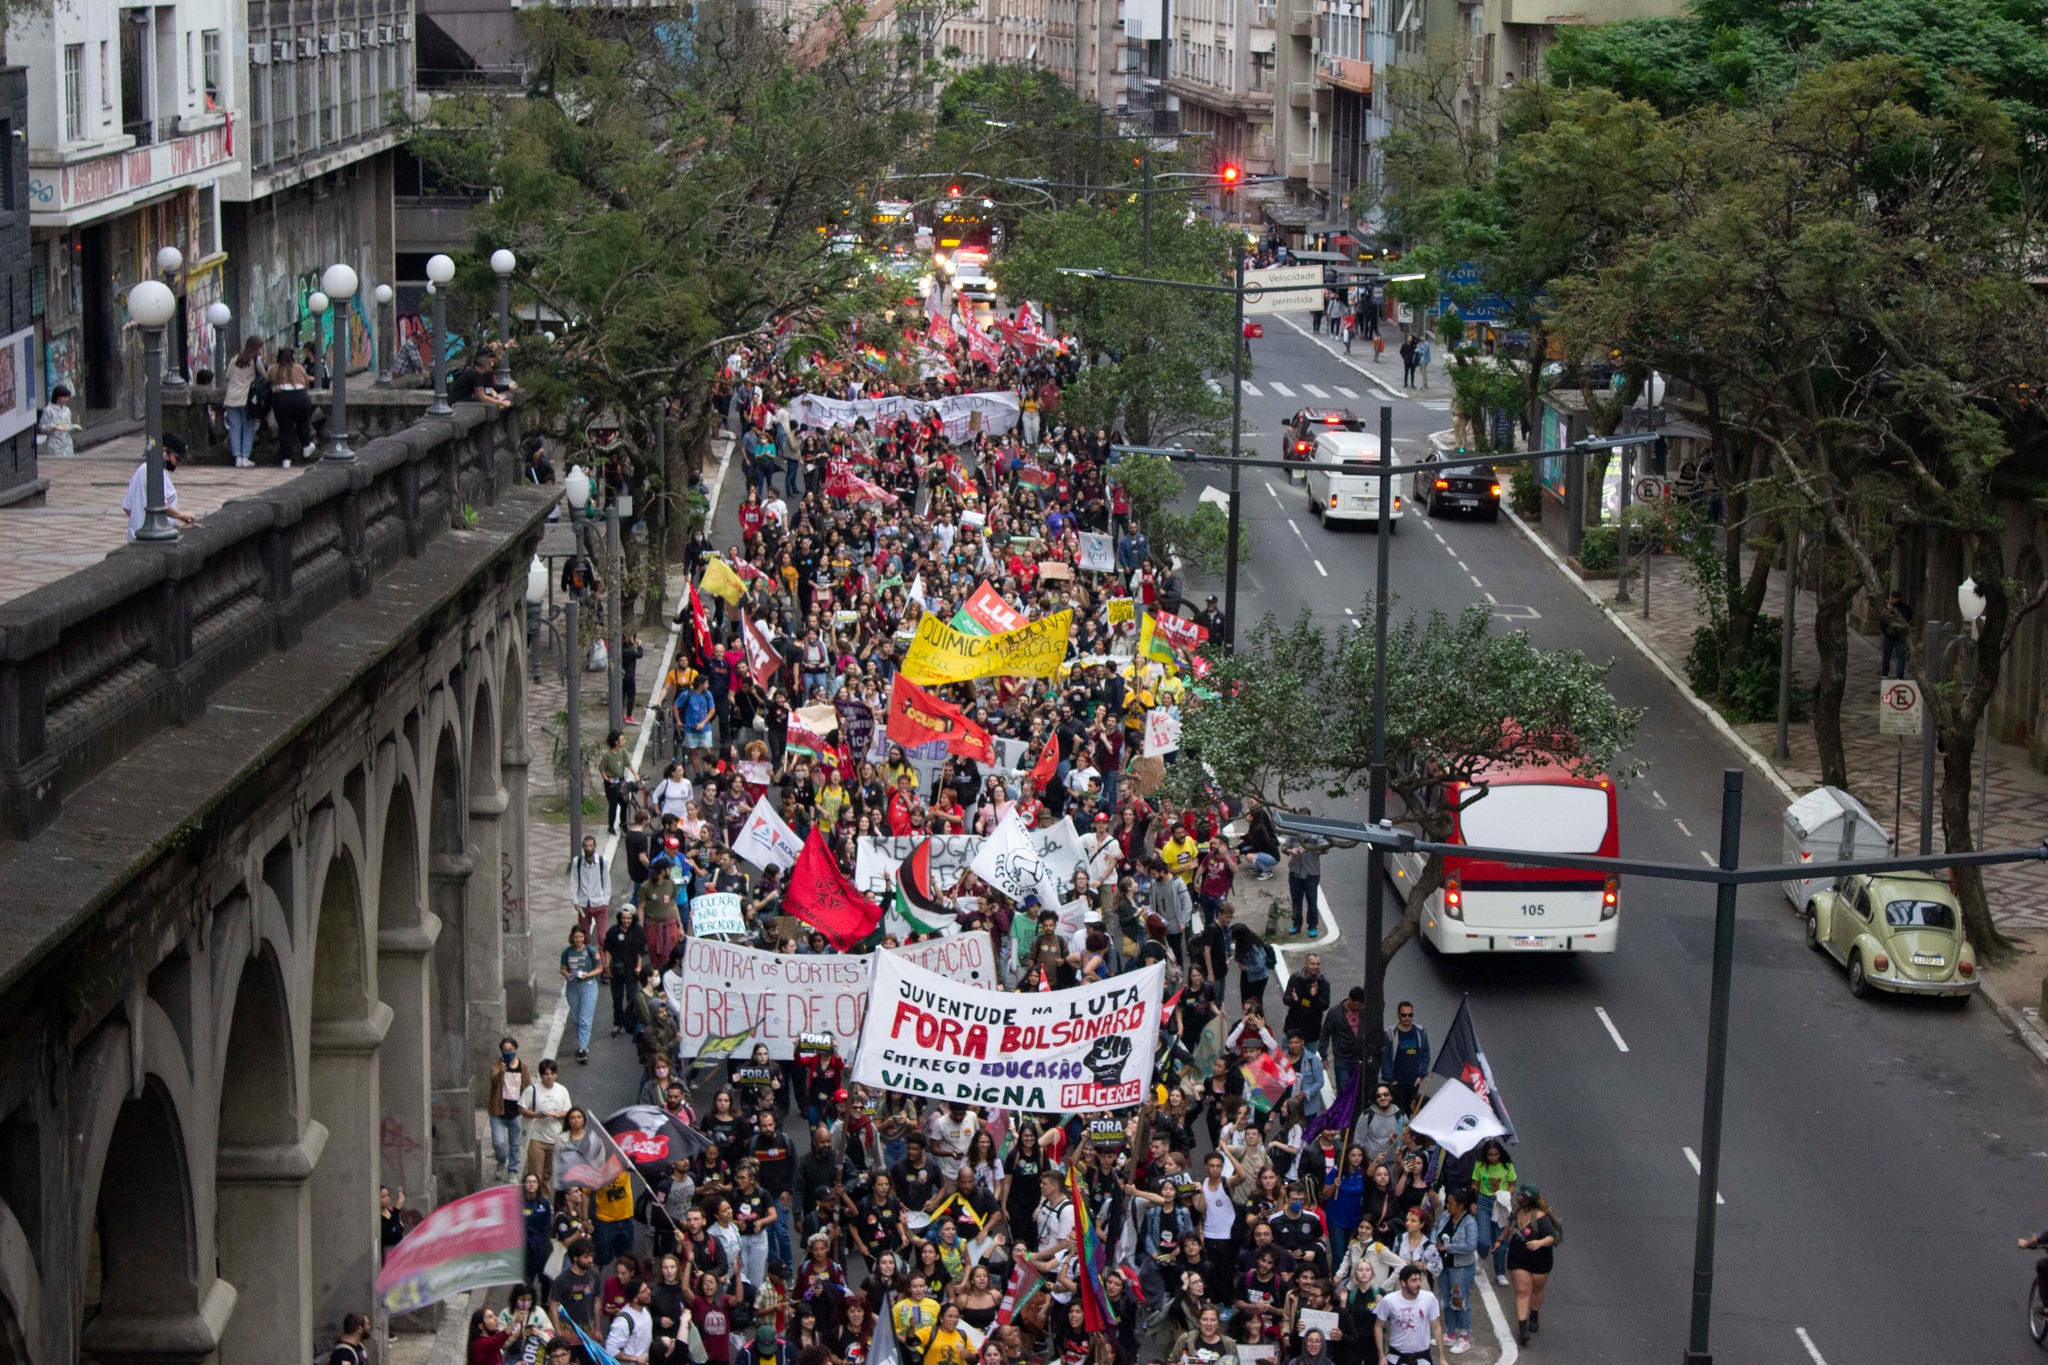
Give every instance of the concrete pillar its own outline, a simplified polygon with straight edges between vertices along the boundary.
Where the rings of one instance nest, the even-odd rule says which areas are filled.
[[[218,1365],[267,1365],[279,1359],[312,1359],[313,1285],[312,1177],[330,1137],[328,1129],[317,1121],[308,1124],[300,1142],[270,1146],[221,1146],[216,1164],[217,1242],[221,1276],[237,1288],[238,1306],[222,1333]]]
[[[379,1136],[380,1182],[406,1194],[409,1206],[423,1210],[437,1205],[432,1159],[430,960],[441,929],[440,919],[428,912],[420,926],[380,931],[378,938],[378,984],[381,1001],[392,1011],[392,1023],[379,1054]]]
[[[466,886],[467,928],[461,947],[467,959],[465,973],[468,988],[465,1028],[465,1058],[479,1105],[487,1101],[485,1089],[507,1021],[503,972],[503,920],[505,904],[511,894],[513,871],[504,851],[501,830],[509,799],[502,786],[473,795],[469,810],[469,848],[477,873],[470,877]]]
[[[499,762],[508,800],[504,819],[500,822],[500,840],[509,871],[502,916],[502,960],[505,1016],[509,1023],[531,1023],[537,1016],[537,998],[530,924],[530,902],[528,884],[528,813],[530,755],[523,732],[512,736]],[[507,716],[506,725],[512,724],[515,718]]]
[[[316,1022],[312,1028],[309,1090],[315,1125],[327,1129],[328,1140],[310,1179],[312,1227],[319,1229],[312,1248],[312,1330],[315,1341],[334,1341],[345,1313],[369,1311],[379,1261],[378,1182],[379,1050],[393,1022],[393,1010],[379,1000],[366,1019]],[[286,1358],[282,1349],[275,1349],[271,1358]]]
[[[480,1188],[482,1170],[476,1116],[477,1105],[466,1041],[468,1030],[468,888],[476,868],[471,856],[434,853],[429,864],[430,908],[443,925],[431,956],[431,1003],[429,1054],[431,1062],[431,1145],[437,1198],[443,1202]],[[495,982],[501,970],[494,960],[491,973]]]

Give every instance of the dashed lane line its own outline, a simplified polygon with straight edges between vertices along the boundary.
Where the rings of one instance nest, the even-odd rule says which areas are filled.
[[[1618,1029],[1605,1009],[1596,1005],[1595,1012],[1619,1051],[1623,1053],[1629,1053],[1629,1048]]]
[[[1804,1348],[1814,1365],[1827,1365],[1826,1360],[1813,1341],[1806,1329],[1802,1327],[1795,1327],[1795,1333],[1796,1337]]]
[[[1320,576],[1327,578],[1329,576],[1328,571],[1320,560],[1316,558],[1313,562]]]
[[[1695,1172],[1696,1176],[1702,1173],[1702,1169],[1700,1159],[1695,1151],[1689,1146],[1684,1146],[1682,1151]],[[1717,1189],[1716,1194],[1716,1203],[1725,1205],[1725,1199]]]

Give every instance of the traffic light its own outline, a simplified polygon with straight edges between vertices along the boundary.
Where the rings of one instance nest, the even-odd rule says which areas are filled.
[[[1241,170],[1238,166],[1231,164],[1226,164],[1221,168],[1220,175],[1223,186],[1227,189],[1233,189],[1238,186],[1241,176]]]
[[[962,188],[960,184],[955,183],[948,185],[947,192],[949,197],[958,198],[962,195]]]

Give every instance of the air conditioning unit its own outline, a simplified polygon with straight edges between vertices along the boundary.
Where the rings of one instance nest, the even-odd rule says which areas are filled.
[[[389,25],[378,27],[375,31],[376,35],[375,40],[378,45],[384,45],[390,43],[392,39],[392,31]]]
[[[398,41],[408,41],[412,38],[410,21],[398,23],[395,27]]]
[[[345,52],[356,50],[356,34],[352,31],[342,31],[339,36],[340,50]]]
[[[297,53],[300,58],[311,58],[317,54],[317,44],[315,39],[311,37],[302,37],[297,40]]]
[[[367,49],[375,45],[375,30],[365,27],[356,33],[356,44],[359,49]]]
[[[319,50],[324,54],[330,54],[336,51],[337,43],[337,36],[332,33],[319,35]]]
[[[252,65],[262,66],[268,64],[270,60],[270,44],[260,42],[251,45],[249,49],[249,58]]]
[[[279,62],[290,61],[293,55],[293,46],[291,41],[287,39],[281,39],[272,41],[271,47],[272,59]]]

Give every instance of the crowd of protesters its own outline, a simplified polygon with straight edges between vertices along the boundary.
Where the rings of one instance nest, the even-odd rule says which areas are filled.
[[[1214,598],[1198,609],[1147,543],[1112,477],[1107,433],[1070,427],[1060,408],[1076,362],[1054,339],[1005,325],[997,364],[966,361],[908,387],[914,397],[999,389],[1019,396],[1018,421],[949,430],[937,415],[819,428],[795,420],[797,396],[876,397],[893,390],[870,364],[741,347],[718,385],[738,468],[738,534],[714,551],[739,586],[684,604],[676,666],[657,688],[662,740],[644,774],[613,735],[602,770],[622,850],[617,878],[589,839],[569,870],[579,920],[559,958],[581,1064],[608,988],[611,1032],[635,1041],[641,1097],[704,1138],[703,1149],[651,1181],[632,1171],[595,1190],[578,1187],[562,1154],[588,1151],[595,1117],[573,1103],[553,1058],[529,1074],[509,1038],[493,1078],[495,1151],[503,1178],[524,1181],[530,1284],[471,1323],[470,1361],[598,1359],[575,1329],[631,1365],[885,1365],[1127,1365],[1155,1361],[1376,1365],[1460,1355],[1470,1347],[1476,1277],[1513,1285],[1518,1334],[1535,1335],[1559,1223],[1498,1142],[1454,1157],[1411,1126],[1431,1067],[1429,1040],[1404,1002],[1391,1022],[1366,1018],[1363,989],[1334,990],[1319,958],[1321,845],[1287,840],[1257,801],[1168,800],[1170,755],[1143,757],[1146,715],[1200,704],[1202,668],[1193,652],[1138,648],[1147,612],[1215,629]],[[1014,813],[1031,828],[1071,819],[1086,853],[1061,906],[1009,901],[968,873],[934,893],[944,929],[884,919],[870,942],[885,948],[935,932],[987,932],[1010,990],[1059,990],[1163,963],[1164,1013],[1154,1085],[1142,1105],[1108,1115],[992,1111],[852,1086],[836,1050],[776,1062],[759,1043],[710,1066],[684,1051],[665,980],[681,968],[691,896],[737,892],[748,945],[798,954],[840,951],[786,912],[784,868],[743,862],[732,846],[763,796],[799,840],[819,834],[850,876],[863,838],[985,834]],[[922,613],[952,619],[985,584],[1020,621],[1072,610],[1069,658],[1056,677],[995,677],[935,688],[1016,760],[922,759],[885,737],[891,681]],[[791,718],[824,706],[841,719],[833,740],[792,740]],[[1082,534],[1112,538],[1113,568],[1084,569]],[[1088,1274],[1109,1308],[1106,1322],[1083,1303]],[[1292,932],[1293,961],[1282,963],[1271,940]],[[1285,876],[1285,895],[1251,889]]]

